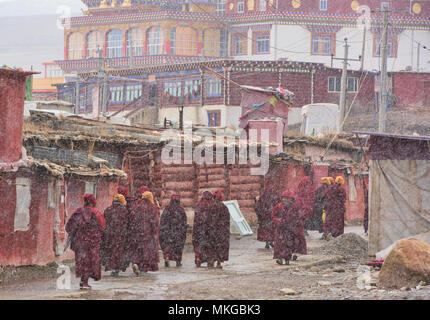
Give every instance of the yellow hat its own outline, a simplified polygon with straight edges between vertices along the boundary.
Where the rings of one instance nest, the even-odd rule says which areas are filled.
[[[153,194],[151,192],[147,191],[142,194],[142,199],[146,199],[150,201],[152,204],[156,204],[154,202]]]
[[[330,181],[328,177],[325,177],[321,178],[320,182],[323,184],[325,184],[330,185]]]
[[[338,178],[337,176],[335,182],[340,184],[344,184],[344,178],[342,176],[338,176]]]
[[[122,205],[126,206],[127,203],[124,196],[121,194],[115,194],[115,197],[114,195],[113,201],[117,201],[121,203]]]

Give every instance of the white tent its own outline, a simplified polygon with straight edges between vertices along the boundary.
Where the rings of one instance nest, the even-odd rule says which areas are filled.
[[[302,107],[302,121],[301,132],[306,135],[323,135],[335,133],[337,132],[338,123],[340,110],[338,105],[334,104],[324,103],[318,103],[306,105]]]

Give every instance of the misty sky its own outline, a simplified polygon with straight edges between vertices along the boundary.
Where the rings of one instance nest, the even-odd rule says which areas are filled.
[[[81,14],[81,9],[86,9],[86,6],[79,0],[0,0],[0,16],[19,16],[38,15],[57,14],[64,13],[66,9],[64,8],[66,7],[70,8],[70,12],[74,15]]]

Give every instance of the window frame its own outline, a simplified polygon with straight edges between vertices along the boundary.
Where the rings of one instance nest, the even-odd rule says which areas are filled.
[[[258,3],[258,11],[264,12],[262,11],[267,11],[267,1],[265,0],[259,0]],[[264,6],[261,5],[264,3]]]
[[[388,58],[397,58],[398,44],[398,40],[396,35],[388,35],[387,41],[387,45],[388,45],[390,49],[388,54]],[[382,44],[382,35],[373,35],[373,57],[376,58],[380,58],[381,56]]]
[[[221,110],[207,110],[208,122],[208,127],[220,127],[221,125]],[[212,114],[215,115],[215,124],[213,125],[211,124],[212,122],[211,116]],[[217,124],[218,122],[218,126]]]
[[[146,41],[147,45],[147,54],[150,55],[159,55],[163,53],[163,31],[161,27],[157,26],[153,26],[147,30],[147,37]],[[158,35],[158,38],[154,36],[151,35]],[[154,40],[158,40],[158,44],[156,41]]]
[[[122,30],[118,29],[111,29],[106,35],[106,57],[111,58],[116,58],[123,57],[123,46],[124,34]],[[114,37],[115,36],[121,36],[116,38],[110,39],[110,36]]]
[[[130,48],[132,50],[133,54],[133,56],[143,56],[143,48],[144,36],[144,32],[141,28],[137,27],[135,28],[131,28],[127,30],[126,35],[126,56],[129,57],[131,56],[130,52]],[[139,35],[142,37],[135,39],[134,39],[134,35]],[[133,43],[130,47],[130,41]],[[136,30],[136,33],[132,32]],[[130,35],[131,35],[131,39],[130,40]],[[139,45],[140,42],[140,47]]]
[[[109,91],[110,95],[109,96],[109,103],[122,103],[124,99],[124,87],[119,85],[115,86],[113,86],[109,87]]]
[[[237,4],[237,13],[244,13],[245,11],[245,2],[243,1],[239,2]],[[242,8],[241,10],[239,9]]]
[[[335,54],[334,49],[335,51],[335,44],[334,46],[335,40],[335,34],[329,33],[311,33],[311,55],[322,56],[330,56]],[[326,41],[327,40],[328,40],[329,48],[328,52],[319,52],[320,45],[323,48],[323,44],[319,44],[324,37]],[[314,52],[315,45],[315,41],[314,41],[317,37],[318,39],[318,52]]]
[[[232,34],[233,39],[232,51],[232,55],[235,56],[244,56],[248,55],[248,38],[247,33],[236,33]],[[241,40],[242,40],[244,44],[244,46],[245,52],[238,53],[237,50],[237,45],[240,39]]]
[[[209,97],[218,97],[222,96],[222,84],[223,84],[222,80],[216,77],[212,77],[208,79],[207,78],[205,87],[206,89],[206,96]]]
[[[97,50],[103,50],[103,33],[100,31],[96,30],[92,30],[87,33],[86,38],[87,44],[86,57],[88,58],[92,57],[96,58],[98,57]],[[90,40],[90,36],[94,34],[98,34],[99,36],[95,41],[91,39],[91,42]],[[94,48],[93,43],[97,44]]]
[[[253,53],[256,54],[264,55],[265,54],[270,54],[270,31],[262,31],[264,32],[258,31],[260,32],[254,32],[253,35],[254,41],[253,39],[254,44],[254,48]],[[259,37],[267,37],[267,39],[263,41],[267,41],[267,51],[259,51]]]
[[[332,76],[328,76],[328,87],[327,92],[330,93],[340,93],[341,91],[341,77]],[[359,78],[357,77],[347,77],[347,93],[356,93],[358,92],[359,84]],[[351,81],[354,81],[354,87],[356,87],[352,90],[349,90]],[[331,85],[330,81],[333,80],[334,82],[332,83],[334,87],[334,90],[330,90]]]
[[[85,57],[86,52],[84,52],[85,42],[85,35],[81,32],[73,32],[68,36],[67,45],[68,45],[67,52],[68,56],[68,60],[77,60],[84,59]],[[74,39],[71,37],[79,36],[81,38],[79,39]],[[80,47],[75,46],[75,44],[76,44],[80,43]],[[72,47],[71,44],[72,43],[74,44]]]
[[[319,3],[319,10],[322,11],[327,11],[328,9],[328,0],[320,0]]]

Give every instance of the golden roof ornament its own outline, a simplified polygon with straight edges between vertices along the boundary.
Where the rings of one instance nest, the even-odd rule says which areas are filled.
[[[123,4],[121,5],[127,7],[131,6],[131,0],[124,0]]]
[[[108,7],[107,0],[102,0],[100,4],[99,8],[107,8]]]
[[[111,7],[113,7],[117,6],[117,0],[112,0]]]

